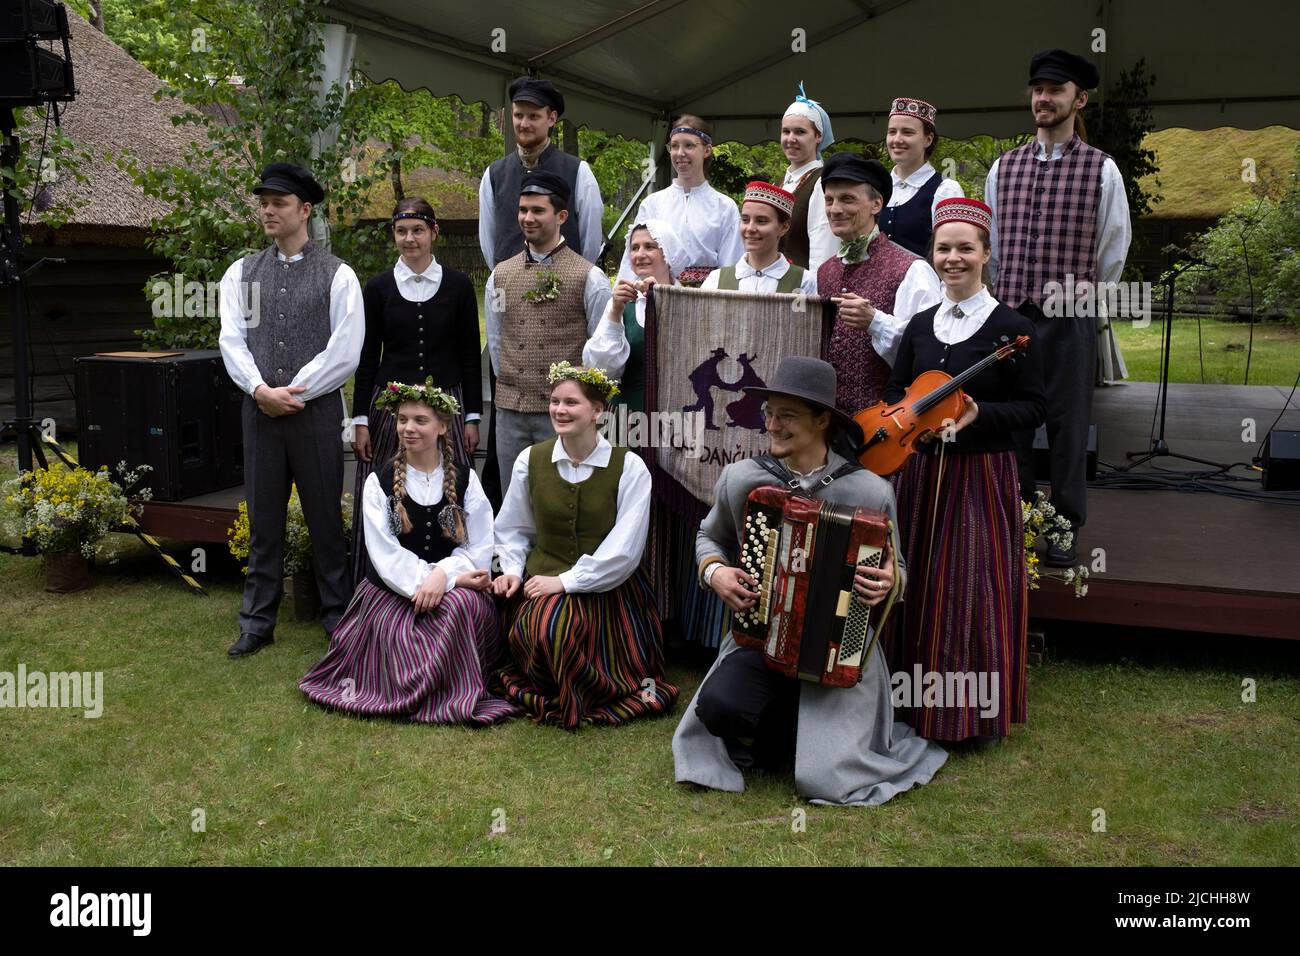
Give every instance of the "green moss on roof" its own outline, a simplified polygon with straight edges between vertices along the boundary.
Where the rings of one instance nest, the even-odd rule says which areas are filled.
[[[1162,200],[1154,205],[1150,218],[1216,218],[1251,197],[1252,185],[1242,180],[1243,160],[1253,158],[1256,178],[1261,184],[1271,176],[1286,178],[1295,168],[1295,148],[1300,142],[1300,131],[1275,125],[1257,131],[1222,128],[1206,131],[1168,129],[1148,134],[1143,145],[1156,151]]]

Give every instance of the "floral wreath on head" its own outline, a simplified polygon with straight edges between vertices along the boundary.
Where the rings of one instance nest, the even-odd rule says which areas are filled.
[[[435,386],[432,377],[428,377],[423,385],[412,385],[396,382],[390,382],[374,402],[376,409],[389,409],[394,412],[405,402],[414,402],[424,404],[436,410],[452,416],[459,414],[461,409],[455,397]]]
[[[619,380],[610,378],[602,368],[575,366],[566,361],[551,364],[548,374],[548,383],[553,386],[564,380],[572,380],[584,383],[598,390],[607,402],[619,393]]]

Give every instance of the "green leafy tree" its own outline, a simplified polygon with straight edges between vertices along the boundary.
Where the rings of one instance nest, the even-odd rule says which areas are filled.
[[[287,4],[264,0],[194,0],[172,11],[171,32],[191,39],[180,59],[169,58],[177,49],[168,39],[145,53],[161,70],[166,84],[159,94],[175,97],[189,108],[173,122],[193,128],[195,141],[180,163],[162,167],[145,167],[130,151],[117,158],[147,194],[162,201],[170,210],[153,223],[151,246],[188,281],[218,282],[231,261],[264,245],[250,190],[264,164],[283,160],[310,167],[326,191],[326,200],[317,211],[325,222],[355,222],[377,173],[362,170],[364,134],[344,108],[345,91],[335,84],[322,97],[314,84],[323,43],[313,25],[321,19],[321,0]],[[209,312],[196,316],[175,314],[180,308],[163,309],[152,328],[139,332],[148,347],[215,347],[220,317]],[[170,287],[171,275],[153,276],[149,288],[159,281]]]
[[[1296,165],[1285,179],[1277,177],[1257,183],[1255,197],[1222,216],[1215,225],[1192,241],[1189,252],[1204,261],[1205,267],[1186,271],[1178,279],[1180,297],[1205,292],[1213,293],[1220,308],[1227,313],[1245,314],[1252,322],[1260,314],[1279,313],[1296,323],[1300,296],[1300,148],[1296,148]]]
[[[1084,117],[1090,144],[1107,153],[1113,158],[1124,180],[1131,216],[1137,218],[1147,215],[1159,200],[1159,180],[1155,178],[1152,190],[1143,186],[1142,179],[1159,171],[1155,151],[1143,146],[1146,135],[1154,129],[1153,115],[1149,106],[1151,89],[1157,79],[1146,72],[1145,59],[1139,59],[1130,69],[1121,71],[1117,79],[1108,90],[1104,103],[1090,104],[1085,108]]]

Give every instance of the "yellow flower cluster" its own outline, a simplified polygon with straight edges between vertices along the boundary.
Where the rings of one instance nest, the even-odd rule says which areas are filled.
[[[34,539],[39,550],[44,553],[82,551],[88,558],[95,554],[100,539],[124,525],[130,512],[130,505],[121,487],[113,481],[106,465],[94,472],[81,467],[69,468],[56,462],[53,466],[26,472],[6,483],[3,510],[4,523],[11,533]],[[135,481],[138,473],[125,474],[128,483]]]
[[[288,506],[285,537],[283,575],[287,577],[310,570],[312,553],[310,536],[295,484],[292,489]],[[240,501],[238,508],[238,514],[234,524],[228,530],[228,548],[231,554],[246,566],[242,570],[247,573],[246,563],[250,552],[250,528],[247,501]],[[350,535],[352,528],[352,494],[344,494],[340,503],[344,535]]]

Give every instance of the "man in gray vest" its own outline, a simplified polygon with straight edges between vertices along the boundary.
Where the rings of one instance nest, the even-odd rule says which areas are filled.
[[[569,246],[561,230],[568,218],[568,184],[560,175],[538,168],[525,173],[517,200],[517,222],[528,243],[521,252],[497,264],[485,288],[486,331],[491,364],[496,376],[494,428],[502,495],[507,491],[516,457],[526,448],[555,435],[548,412],[550,389],[546,379],[551,363],[565,361],[580,366],[584,344],[601,322],[612,295],[607,275]]]
[[[555,173],[565,180],[571,200],[570,214],[562,231],[571,249],[593,263],[598,258],[602,242],[603,201],[594,174],[587,163],[554,147],[549,135],[564,110],[564,98],[549,81],[524,76],[515,80],[510,87],[512,122],[517,148],[515,152],[492,163],[483,175],[480,185],[479,235],[482,252],[489,269],[524,250],[524,237],[517,223],[517,200],[524,172],[531,169],[542,169]]]
[[[233,657],[252,654],[271,642],[282,592],[286,518],[291,486],[296,484],[312,543],[312,562],[321,600],[320,622],[331,633],[343,614],[352,592],[341,514],[345,412],[341,390],[358,365],[364,334],[363,292],[352,268],[308,239],[308,224],[313,208],[325,199],[323,189],[306,169],[286,163],[273,163],[263,170],[257,193],[264,231],[274,244],[231,265],[222,280],[220,291],[220,347],[228,374],[247,395],[242,412],[246,492],[250,530],[248,571],[240,616],[240,638],[227,652]]]

